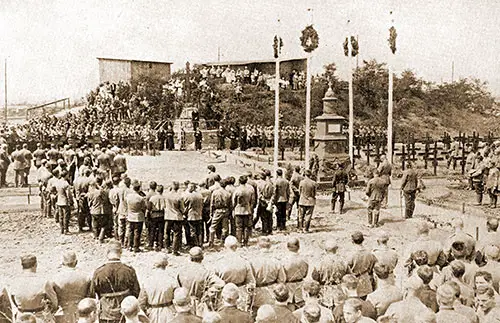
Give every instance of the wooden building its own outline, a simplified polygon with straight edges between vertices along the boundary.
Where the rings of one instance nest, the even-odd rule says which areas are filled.
[[[135,86],[141,78],[145,77],[166,82],[170,79],[172,62],[152,61],[125,59],[123,59],[98,57],[99,65],[99,71],[100,83],[110,82],[111,83],[117,83],[121,81],[130,83]]]

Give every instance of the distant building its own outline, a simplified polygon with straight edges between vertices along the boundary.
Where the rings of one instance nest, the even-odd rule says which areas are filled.
[[[134,87],[141,78],[146,77],[156,80],[165,81],[165,82],[169,80],[171,75],[171,68],[172,62],[149,61],[98,57],[99,63],[99,69],[100,83],[110,82],[111,83],[118,83],[119,81],[130,82]]]
[[[254,60],[252,61],[238,61],[216,62],[208,62],[201,65],[209,67],[214,66],[229,67],[235,70],[239,69],[243,70],[245,66],[251,71],[256,69],[264,74],[275,75],[275,60]],[[304,58],[300,58],[296,59],[292,59],[284,60],[280,61],[280,75],[285,76],[290,74],[294,70],[298,72],[306,72],[307,60]]]

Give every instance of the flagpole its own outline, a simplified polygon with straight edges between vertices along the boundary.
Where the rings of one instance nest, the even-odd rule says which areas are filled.
[[[280,72],[280,68],[279,55],[276,59],[275,68],[275,113],[274,136],[274,148],[273,163],[274,173],[275,175],[278,168],[278,159],[279,153],[278,149],[279,141],[279,88]]]
[[[349,146],[349,156],[351,165],[354,165],[354,149],[353,145],[354,141],[353,120],[354,120],[353,105],[353,92],[352,57],[352,47],[350,33],[347,38],[348,40],[348,62],[349,74],[348,78],[349,84]]]
[[[4,105],[4,123],[6,126],[7,122],[8,114],[7,108],[8,110],[7,105],[8,100],[7,97],[7,58],[5,58],[4,65],[5,78],[4,81],[5,90]]]
[[[311,54],[307,54],[306,81],[306,113],[305,136],[305,168],[307,169],[309,168],[310,152],[310,117],[311,111],[310,113],[311,107]]]
[[[394,55],[396,51],[396,39],[397,35],[396,31],[394,27],[394,20],[392,14],[392,10],[390,13],[392,26],[389,30],[389,43],[391,51],[389,54],[388,65],[389,78],[388,95],[388,109],[387,132],[387,156],[391,164],[393,161],[393,65],[392,67]]]

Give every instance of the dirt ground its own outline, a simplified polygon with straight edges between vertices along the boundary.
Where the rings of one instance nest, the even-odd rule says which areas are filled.
[[[366,235],[365,244],[369,249],[376,246],[376,238],[383,230],[392,236],[388,244],[399,252],[404,253],[406,245],[416,237],[416,223],[427,218],[437,227],[430,232],[432,236],[443,241],[450,233],[451,229],[448,224],[453,217],[462,217],[466,225],[466,231],[475,236],[477,226],[479,230],[479,236],[483,235],[486,215],[499,215],[498,209],[493,211],[482,207],[473,207],[468,204],[475,199],[471,191],[457,191],[446,187],[449,183],[445,178],[426,181],[428,188],[421,196],[424,202],[418,201],[414,219],[404,221],[400,207],[399,182],[395,181],[392,185],[389,197],[389,207],[381,212],[381,228],[370,229],[365,226],[366,214],[363,190],[350,191],[350,200],[346,202],[347,213],[342,215],[334,214],[330,211],[330,198],[326,193],[320,194],[314,213],[311,233],[303,234],[295,231],[295,209],[292,215],[292,219],[287,223],[288,229],[286,233],[275,234],[270,238],[273,242],[271,256],[279,259],[286,248],[285,243],[289,236],[297,236],[301,242],[301,253],[308,259],[311,266],[318,262],[323,254],[322,246],[325,240],[332,239],[336,240],[339,246],[339,255],[344,256],[351,250],[350,235],[355,231],[360,230]],[[105,246],[96,242],[89,233],[78,234],[75,222],[70,229],[71,235],[60,235],[57,224],[51,219],[42,218],[38,209],[39,201],[36,188],[31,189],[30,205],[27,204],[28,189],[9,189],[0,190],[0,230],[1,234],[0,271],[0,283],[8,285],[21,271],[19,256],[26,253],[35,253],[39,259],[38,272],[49,278],[59,268],[63,251],[72,250],[77,253],[79,260],[78,266],[90,274],[105,261]],[[247,164],[233,156],[216,158],[212,155],[195,152],[164,152],[159,156],[134,156],[128,158],[130,177],[142,180],[144,184],[151,180],[167,185],[173,180],[181,181],[190,180],[199,181],[205,178],[208,164],[213,163],[221,176],[238,175],[254,168],[253,164]],[[124,250],[123,261],[130,264],[137,270],[140,280],[148,276],[156,252],[147,252],[134,254]],[[189,260],[185,253],[179,257],[170,257],[170,265],[167,271],[167,275],[173,275]],[[205,262],[208,267],[213,267],[223,251],[206,253]],[[259,257],[259,253],[255,245],[239,250],[247,258]],[[441,196],[445,197],[429,205],[429,201]],[[466,203],[465,214],[462,213],[461,200]],[[254,245],[259,233],[257,229],[252,240]],[[399,266],[397,271],[404,270]],[[33,173],[31,182],[35,179]]]

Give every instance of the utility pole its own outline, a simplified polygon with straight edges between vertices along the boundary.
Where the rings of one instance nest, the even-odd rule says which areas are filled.
[[[5,58],[4,67],[5,77],[4,82],[5,88],[4,107],[4,123],[6,126],[7,122],[8,115],[7,112],[7,101],[8,103],[7,94],[7,58]]]
[[[354,118],[353,105],[353,82],[352,59],[352,48],[350,28],[350,20],[348,20],[348,34],[347,38],[348,42],[348,57],[349,75],[348,79],[349,83],[349,138],[348,142],[349,152],[350,161],[351,165],[354,165],[354,132],[353,128],[354,126],[353,122]]]

